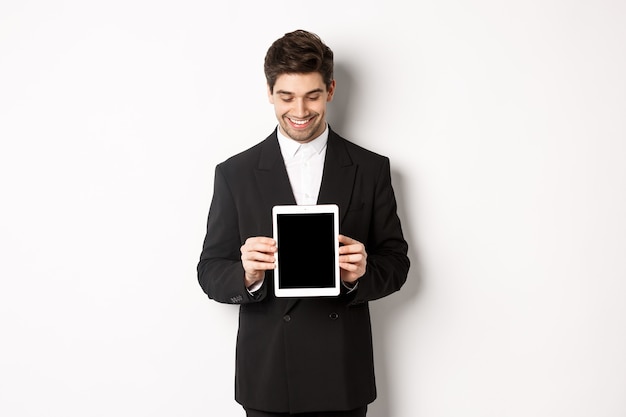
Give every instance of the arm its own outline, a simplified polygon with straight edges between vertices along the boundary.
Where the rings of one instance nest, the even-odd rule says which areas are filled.
[[[378,299],[388,295],[400,289],[406,280],[410,264],[407,254],[408,246],[403,236],[400,221],[397,215],[397,206],[391,180],[389,161],[386,159],[380,170],[375,188],[372,212],[370,220],[368,236],[362,251],[364,255],[365,269],[362,276],[358,279],[358,288],[353,302],[356,303]],[[358,248],[350,252],[359,252]],[[357,256],[352,259],[359,259]]]
[[[258,242],[253,239],[253,247],[241,244],[240,230],[238,217],[239,209],[235,203],[227,180],[218,165],[215,172],[214,193],[207,224],[207,230],[200,259],[197,268],[199,283],[205,293],[211,298],[219,302],[237,304],[259,301],[265,297],[265,284],[253,296],[248,292],[247,287],[263,278],[265,271],[257,271],[258,267],[254,262],[268,260],[267,254],[249,253],[250,251],[255,252],[259,249]],[[267,264],[265,269],[271,269]],[[244,261],[244,252],[247,258]],[[268,244],[263,241],[262,245]]]

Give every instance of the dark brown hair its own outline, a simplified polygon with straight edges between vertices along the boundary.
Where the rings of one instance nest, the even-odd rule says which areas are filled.
[[[267,82],[272,93],[277,77],[283,74],[303,74],[317,72],[321,74],[327,89],[330,88],[333,78],[333,53],[331,49],[323,43],[321,39],[316,34],[302,30],[298,30],[286,34],[281,38],[275,41],[268,50],[265,58],[264,69]]]

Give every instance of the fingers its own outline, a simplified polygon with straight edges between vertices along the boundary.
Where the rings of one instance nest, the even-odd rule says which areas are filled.
[[[359,253],[355,254],[341,255],[339,257],[339,261],[341,267],[341,264],[357,264],[362,263],[366,259],[364,255]]]
[[[338,236],[339,243],[344,245],[348,245],[357,243],[361,243],[356,240],[347,236],[340,234]]]
[[[244,269],[247,273],[253,274],[257,271],[262,271],[271,270],[275,268],[275,264],[273,258],[265,260],[266,259],[261,259],[257,260],[253,259],[244,259],[242,256],[242,261]]]
[[[359,271],[359,265],[351,263],[344,262],[340,262],[339,264],[340,268],[341,269],[345,271],[355,273]]]
[[[339,243],[343,245],[339,247],[339,265],[341,269],[341,279],[348,282],[353,282],[355,281],[365,274],[367,262],[367,254],[364,245],[359,241],[343,235],[339,235]]]
[[[250,252],[273,253],[276,251],[276,243],[273,238],[265,237],[249,237],[241,248],[241,252]]]
[[[260,263],[272,263],[275,261],[274,254],[276,251],[276,245],[274,239],[263,237],[254,237],[252,238],[248,238],[241,248],[241,258],[243,262]]]
[[[342,246],[339,247],[339,254],[342,255],[359,254],[364,257],[366,256],[365,246],[360,242],[356,240],[343,235],[339,235],[338,241]],[[358,262],[361,260],[358,258],[349,258],[352,260],[348,260],[346,257],[346,262]],[[341,262],[341,256],[340,259]]]
[[[247,283],[251,283],[260,280],[264,277],[264,271],[275,269],[275,260],[276,244],[273,239],[266,237],[252,237],[247,239],[245,243],[241,247],[241,259],[244,270]]]
[[[360,264],[344,263],[340,263],[340,277],[342,281],[352,283],[356,282],[359,279],[365,274],[366,268],[365,263]]]

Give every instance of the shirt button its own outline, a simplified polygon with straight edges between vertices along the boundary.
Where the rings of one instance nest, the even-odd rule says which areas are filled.
[[[339,318],[339,315],[336,313],[334,312],[329,315],[329,317],[330,319],[335,320]]]
[[[283,318],[283,319],[285,322],[289,322],[291,319],[290,315],[285,315]]]

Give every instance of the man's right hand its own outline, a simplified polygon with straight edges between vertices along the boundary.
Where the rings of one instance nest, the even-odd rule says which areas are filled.
[[[245,284],[247,289],[257,282],[263,280],[265,275],[265,270],[273,270],[275,267],[275,253],[277,249],[274,239],[267,237],[252,237],[247,239],[245,243],[241,247],[241,257],[242,263],[245,273]]]

